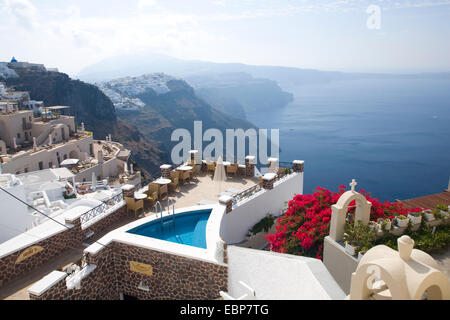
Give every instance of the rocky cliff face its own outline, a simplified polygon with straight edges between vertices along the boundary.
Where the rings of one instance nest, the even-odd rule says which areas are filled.
[[[138,99],[144,103],[144,107],[138,109],[132,110],[125,108],[120,108],[116,109],[117,117],[136,128],[145,136],[155,141],[160,142],[159,148],[165,152],[169,156],[172,148],[177,142],[171,142],[171,133],[178,128],[184,128],[190,131],[193,137],[194,121],[202,121],[203,131],[213,127],[223,132],[227,129],[241,128],[246,129],[254,127],[251,123],[224,113],[214,108],[196,95],[195,90],[183,80],[165,77],[165,82],[157,84],[157,88],[164,87],[169,90],[155,90],[155,82],[151,86],[142,84],[143,77],[152,78],[148,75],[140,77],[135,77],[135,82],[130,82],[130,78],[115,79],[109,82],[102,83],[101,87],[106,87],[115,92],[111,93],[122,95],[117,101],[123,100],[123,98],[134,99]],[[145,88],[142,90],[135,90],[136,87]],[[126,88],[134,88],[132,91]]]
[[[293,101],[293,95],[282,90],[275,81],[253,77],[249,74],[240,72],[242,73],[225,73],[193,76],[187,77],[186,81],[195,88],[196,94],[217,109],[225,113],[244,119],[248,113],[257,112],[263,112],[266,110],[280,109],[284,107],[289,103]]]

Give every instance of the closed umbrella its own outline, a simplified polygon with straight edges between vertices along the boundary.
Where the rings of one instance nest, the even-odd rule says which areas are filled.
[[[95,172],[92,172],[92,187],[94,192],[96,190],[97,182],[97,178]]]
[[[226,181],[226,177],[225,168],[223,164],[222,157],[219,156],[214,174],[213,181],[218,183],[219,185],[219,194],[221,190],[221,185],[223,181]]]

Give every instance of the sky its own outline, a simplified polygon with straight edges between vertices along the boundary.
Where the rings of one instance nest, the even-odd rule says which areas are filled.
[[[384,72],[401,73],[450,71],[450,0],[227,0],[56,0],[0,0],[0,61],[9,61],[13,55],[20,61],[43,63],[48,67],[54,67],[73,76],[85,67],[109,57],[126,54],[153,52],[167,54],[177,58],[221,62],[238,62],[255,65],[273,65],[315,69],[357,72]]]

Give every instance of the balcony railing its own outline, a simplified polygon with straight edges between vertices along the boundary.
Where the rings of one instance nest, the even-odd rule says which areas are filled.
[[[253,186],[237,194],[236,194],[232,197],[233,199],[233,205],[236,205],[243,200],[249,198],[253,195],[259,192],[262,188],[263,187],[259,184],[257,184]]]
[[[88,211],[81,216],[80,219],[82,225],[85,224],[108,210],[114,206],[122,201],[123,201],[123,193],[121,192],[116,195],[105,201],[100,205]]]

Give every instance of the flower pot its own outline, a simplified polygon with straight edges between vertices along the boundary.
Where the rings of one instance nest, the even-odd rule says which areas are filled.
[[[422,219],[422,215],[416,216],[409,214],[408,215],[409,219],[410,219],[412,224],[414,225],[416,224],[420,224]]]
[[[379,230],[382,232],[383,231],[387,231],[391,230],[392,224],[391,220],[388,219],[385,220],[389,222],[384,223],[383,219],[380,219],[379,224],[378,222],[379,226]]]
[[[366,252],[362,253],[360,252],[362,251],[358,252],[358,261],[360,261],[364,255],[365,253]]]
[[[396,219],[398,227],[407,227],[409,222],[409,218],[401,219],[400,219],[396,217]]]
[[[426,221],[434,221],[435,219],[435,217],[431,210],[427,209],[429,210],[425,210],[422,212],[426,215],[425,216]]]
[[[345,243],[345,250],[348,254],[352,256],[356,255],[356,250],[358,247],[358,246],[350,244],[348,243],[349,242]]]

